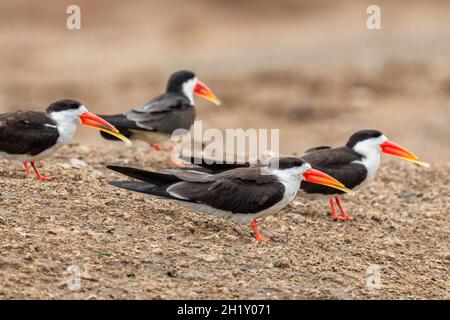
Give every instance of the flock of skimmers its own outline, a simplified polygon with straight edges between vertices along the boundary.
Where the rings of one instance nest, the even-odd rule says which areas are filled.
[[[345,145],[337,148],[325,147],[310,148],[302,157],[279,157],[265,164],[235,163],[219,163],[193,157],[183,159],[192,165],[155,172],[128,167],[107,166],[112,170],[135,179],[131,181],[111,181],[110,185],[175,201],[193,210],[227,218],[240,223],[251,223],[257,240],[268,241],[258,231],[255,219],[278,212],[297,197],[324,197],[329,200],[333,220],[353,220],[343,209],[339,197],[356,190],[373,180],[380,165],[382,152],[428,167],[427,163],[420,161],[414,154],[388,139],[382,132],[375,130],[361,130],[351,135]],[[29,162],[39,180],[50,180],[50,175],[41,175],[34,162],[47,157],[71,140],[79,123],[99,129],[105,139],[122,140],[130,144],[130,140],[145,140],[156,150],[160,150],[159,144],[168,140],[173,131],[180,128],[189,130],[195,119],[194,95],[200,96],[218,105],[219,101],[210,89],[198,79],[192,71],[178,71],[171,75],[164,93],[139,106],[117,115],[97,115],[89,112],[83,104],[74,100],[62,100],[52,103],[42,112],[27,111],[23,110],[0,115],[0,157],[21,161],[27,173],[30,174]],[[336,213],[335,202],[340,213]]]

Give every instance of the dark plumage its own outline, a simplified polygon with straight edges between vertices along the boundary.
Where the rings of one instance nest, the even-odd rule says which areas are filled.
[[[165,92],[140,106],[130,109],[122,114],[110,115],[102,115],[102,117],[114,125],[125,136],[132,139],[143,140],[152,145],[156,145],[169,139],[170,135],[177,129],[189,130],[196,118],[196,112],[193,97],[194,93],[204,97],[216,103],[220,103],[213,94],[205,85],[198,81],[193,72],[184,70],[173,73],[170,77],[167,84]],[[103,137],[109,139],[116,139],[113,137],[102,134]]]
[[[224,163],[219,163],[210,159],[199,158],[193,156],[189,157],[181,156],[180,159],[194,165],[198,166],[200,167],[193,167],[179,168],[185,170],[194,170],[212,174],[216,174],[221,172],[238,168],[243,168],[250,167],[250,163],[230,163],[222,162]]]
[[[49,113],[56,112],[71,110],[75,110],[79,108],[82,104],[82,103],[76,100],[68,99],[62,99],[64,100],[59,100],[50,104],[46,109],[45,112],[49,114]]]
[[[322,148],[310,151],[301,157],[310,164],[313,168],[321,171],[333,177],[342,183],[348,188],[353,189],[364,181],[367,176],[367,168],[362,164],[352,162],[355,161],[359,161],[362,157],[351,149],[346,147],[332,149],[330,148]],[[343,194],[343,191],[321,185],[311,183],[303,181],[301,185],[301,190],[306,193],[317,193],[326,195],[331,194]]]
[[[346,147],[352,149],[357,143],[368,139],[381,137],[383,135],[382,132],[378,131],[379,130],[365,129],[367,130],[362,130],[358,131],[351,135],[349,139],[346,144]]]
[[[240,168],[223,172],[215,175],[180,170],[172,171],[174,173],[159,173],[146,171],[133,168],[112,166],[107,167],[112,170],[145,182],[133,182],[114,181],[110,183],[122,188],[180,201],[207,205],[215,209],[233,213],[250,214],[259,212],[272,206],[283,198],[284,186],[273,175],[261,175],[258,168]]]
[[[301,158],[311,165],[313,169],[315,169],[325,173],[342,183],[348,188],[353,190],[362,186],[371,181],[375,176],[381,161],[381,152],[386,153],[415,163],[427,167],[430,165],[425,162],[421,161],[412,153],[400,146],[390,141],[379,130],[361,130],[351,135],[344,147],[332,148],[326,146],[322,146],[308,149]],[[300,186],[300,193],[307,195],[327,196],[329,199],[333,219],[344,220],[350,220],[353,218],[346,214],[341,205],[338,195],[343,194],[342,189],[336,188],[332,188],[328,186],[310,182],[303,180]],[[183,160],[189,161],[202,167],[201,169],[191,168],[193,169],[186,168],[186,170],[201,170],[211,172],[222,172],[237,166],[236,164],[226,164],[222,165],[210,164],[210,161],[204,159],[184,158]],[[334,207],[334,198],[342,215],[337,217]],[[249,164],[237,164],[240,166],[249,166]]]
[[[49,180],[51,176],[45,175],[41,175],[35,165],[35,161],[43,159],[56,151],[69,142],[73,137],[79,123],[102,130],[119,137],[125,141],[129,142],[126,138],[117,133],[116,129],[104,120],[94,114],[89,112],[84,105],[77,101],[67,99],[57,101],[49,105],[44,112],[26,111],[23,110],[4,114],[0,114],[0,157],[12,160],[22,161],[24,167],[28,175],[30,170],[27,163],[29,162],[34,170],[39,180]]]
[[[235,168],[215,174],[209,174],[195,168],[187,169],[167,170],[160,173],[146,171],[128,167],[108,166],[109,169],[139,180],[139,182],[127,181],[113,181],[109,183],[121,188],[144,193],[163,198],[177,201],[189,208],[205,213],[227,218],[240,223],[251,223],[258,240],[266,241],[267,239],[261,236],[257,228],[255,219],[278,212],[295,198],[303,179],[313,182],[325,184],[348,191],[341,183],[319,171],[311,169],[310,165],[300,158],[294,157],[286,157],[278,159],[274,159],[267,165],[259,164],[252,167],[245,167]]]
[[[55,144],[59,136],[55,121],[44,112],[24,111],[18,111],[0,115],[0,152],[13,155],[18,155],[22,154],[26,155],[35,156],[46,150]]]
[[[196,113],[194,106],[192,106],[187,98],[182,96],[178,96],[171,93],[166,93],[146,103],[141,107],[134,108],[121,115],[101,115],[101,117],[112,124],[123,134],[129,138],[133,138],[133,132],[156,132],[169,135],[177,129],[184,129],[189,130],[195,119]],[[102,132],[102,136],[111,139],[116,139],[110,136],[106,137]]]

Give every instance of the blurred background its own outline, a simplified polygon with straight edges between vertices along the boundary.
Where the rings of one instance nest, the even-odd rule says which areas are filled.
[[[163,91],[169,74],[178,69],[193,69],[202,81],[208,84],[224,103],[219,107],[197,98],[198,119],[204,120],[204,127],[231,128],[281,128],[281,153],[300,153],[307,148],[318,145],[342,145],[355,130],[373,127],[382,131],[391,139],[414,151],[424,159],[437,163],[450,162],[450,1],[350,1],[278,0],[106,1],[48,1],[0,0],[0,113],[23,108],[41,110],[54,100],[70,97],[82,101],[91,111],[99,113],[118,113],[142,103]],[[66,30],[66,7],[74,3],[81,7],[81,30]],[[369,31],[366,26],[367,7],[374,3],[381,7],[381,31]],[[94,131],[83,127],[77,135],[77,140],[95,144],[103,142]]]

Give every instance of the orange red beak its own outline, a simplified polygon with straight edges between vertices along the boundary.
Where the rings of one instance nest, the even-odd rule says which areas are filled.
[[[426,162],[419,160],[418,157],[411,152],[405,149],[399,145],[395,143],[388,141],[387,141],[382,144],[381,145],[382,152],[393,156],[398,157],[411,162],[415,163],[424,167],[430,167],[430,164]]]
[[[98,116],[90,112],[85,112],[79,117],[83,125],[89,126],[101,131],[107,132],[108,134],[112,135],[125,142],[128,144],[131,144],[130,140],[128,139],[119,132],[113,125],[109,123],[105,120]]]
[[[347,193],[353,193],[353,191],[347,188],[341,183],[337,180],[330,176],[318,170],[310,168],[311,169],[309,169],[303,173],[304,179],[305,181],[322,185],[336,189],[340,190]]]
[[[197,83],[194,89],[194,93],[216,104],[216,105],[220,105],[221,102],[220,101],[210,89],[203,83],[199,81],[197,81]]]

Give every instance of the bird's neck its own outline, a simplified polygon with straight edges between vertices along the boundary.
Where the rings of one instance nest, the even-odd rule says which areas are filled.
[[[68,115],[63,112],[59,113],[60,112],[51,114],[51,118],[56,122],[57,129],[59,134],[58,143],[65,144],[71,140],[75,134],[78,125],[80,120],[77,116],[77,118],[73,117],[69,117]]]
[[[195,104],[194,98],[194,94],[192,90],[183,90],[183,92],[184,96],[188,99],[191,106],[194,106]]]
[[[298,191],[300,187],[301,180],[300,173],[298,168],[287,169],[283,170],[275,169],[271,169],[266,167],[262,167],[262,170],[266,170],[269,172],[260,172],[263,174],[270,174],[276,177],[280,183],[284,184],[285,190],[285,194],[290,197],[294,197]]]
[[[381,162],[381,153],[379,149],[371,148],[373,149],[366,149],[364,153],[365,154],[359,153],[358,154],[361,158],[362,159],[356,162],[363,164],[366,168],[367,172],[367,176],[366,180],[368,181],[372,181],[375,177],[378,169]]]

